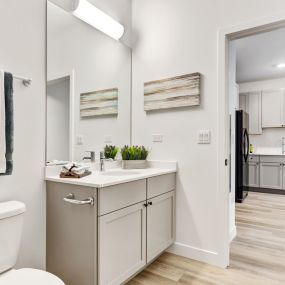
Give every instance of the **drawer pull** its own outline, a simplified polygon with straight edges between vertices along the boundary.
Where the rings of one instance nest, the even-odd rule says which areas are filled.
[[[63,199],[65,202],[77,205],[89,205],[94,206],[95,202],[95,199],[92,197],[88,197],[87,199],[81,200],[77,200],[75,199],[75,195],[72,193],[69,194],[64,198]]]

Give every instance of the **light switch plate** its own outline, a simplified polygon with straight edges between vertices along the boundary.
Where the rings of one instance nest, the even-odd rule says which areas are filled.
[[[162,143],[163,141],[163,135],[159,134],[153,134],[152,137],[152,141],[158,143]]]
[[[198,144],[210,144],[211,142],[211,134],[210,130],[201,130],[199,131],[198,132]]]

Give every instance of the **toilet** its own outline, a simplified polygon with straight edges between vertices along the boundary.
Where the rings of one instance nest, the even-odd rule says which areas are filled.
[[[41,270],[26,268],[17,270],[12,268],[15,266],[20,244],[25,210],[27,209],[23,203],[17,201],[1,202],[0,205],[0,285],[65,285],[57,276]]]

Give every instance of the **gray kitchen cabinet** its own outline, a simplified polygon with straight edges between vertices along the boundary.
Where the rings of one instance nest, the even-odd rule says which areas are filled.
[[[174,241],[174,228],[175,199],[174,191],[172,191],[167,193],[148,200],[147,203],[148,204],[147,211],[147,263],[151,262],[155,258],[171,245]]]
[[[240,94],[239,95],[239,109],[240,109],[247,112],[247,94],[249,93],[242,93]]]
[[[239,108],[245,111],[249,114],[249,134],[253,135],[262,134],[262,112],[261,103],[262,99],[260,91],[252,92],[244,93],[240,94],[239,99]]]
[[[249,134],[252,135],[262,134],[262,114],[261,116],[262,108],[261,102],[262,100],[260,91],[257,92],[249,92],[247,98],[247,102],[246,107],[247,105],[246,111],[248,112],[249,116]]]
[[[283,168],[282,163],[278,162],[261,162],[260,165],[260,187],[262,188],[277,189],[282,189],[283,187]]]
[[[259,162],[255,161],[249,161],[249,185],[247,186],[254,187],[260,187],[260,180],[259,175],[260,171],[259,170]]]
[[[133,275],[139,270],[145,266],[146,262],[146,208],[142,202],[128,207],[100,217],[98,221],[99,228],[98,249],[99,285],[113,285],[121,284]]]
[[[263,91],[262,94],[262,128],[281,127],[285,127],[285,112],[284,114],[285,106],[285,94],[283,90],[272,90],[270,91]]]
[[[285,190],[285,162],[283,165],[283,185],[282,189]]]
[[[249,187],[260,187],[260,170],[259,163],[260,165],[260,160],[259,156],[254,155],[250,155],[249,158],[249,164],[248,162],[249,168]]]

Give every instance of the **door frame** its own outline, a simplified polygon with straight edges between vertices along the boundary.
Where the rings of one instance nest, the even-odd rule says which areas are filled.
[[[58,74],[52,78],[48,79],[46,83],[46,91],[48,85],[57,81],[67,78],[69,79],[70,90],[69,97],[70,102],[69,109],[69,159],[70,161],[74,161],[74,157],[75,137],[75,69],[70,70],[72,71],[66,73],[60,74]],[[47,137],[46,139],[46,155],[47,153]],[[47,125],[46,127],[46,135],[47,133]],[[46,116],[47,116],[47,110],[46,112]],[[47,161],[47,156],[46,158],[46,163]],[[47,118],[46,117],[46,122],[47,122]]]
[[[228,90],[228,63],[229,41],[257,34],[274,30],[285,27],[285,13],[279,15],[255,20],[242,24],[234,26],[223,28],[218,31],[218,68],[217,72],[218,76],[218,87],[217,91],[218,95],[217,106],[217,129],[218,133],[217,142],[218,147],[217,156],[217,178],[218,199],[217,203],[219,206],[217,220],[218,218],[220,228],[217,229],[219,254],[218,265],[225,268],[229,265],[230,259],[229,257],[230,251],[229,215],[229,195],[230,191],[229,187],[230,171],[230,167],[226,166],[225,160],[229,160],[230,149],[229,148],[229,127]]]

